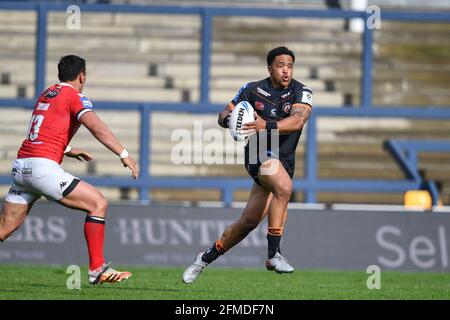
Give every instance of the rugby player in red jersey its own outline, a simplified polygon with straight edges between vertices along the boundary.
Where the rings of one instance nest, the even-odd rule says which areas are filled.
[[[104,282],[119,282],[130,277],[132,273],[117,271],[110,267],[110,263],[106,264],[103,251],[105,231],[105,218],[108,206],[107,200],[96,188],[65,171],[60,166],[64,155],[70,157],[88,161],[92,159],[90,154],[82,150],[72,148],[68,145],[82,123],[93,134],[95,138],[116,155],[123,166],[130,168],[134,180],[139,176],[138,166],[109,128],[95,113],[91,101],[82,93],[86,78],[86,63],[83,58],[73,55],[68,55],[61,58],[58,65],[58,77],[61,82],[50,87],[41,94],[34,107],[26,137],[18,151],[18,155],[12,166],[11,185],[0,214],[0,241],[6,240],[23,222],[36,200],[43,196],[70,208],[85,211],[87,214],[84,226],[84,230],[89,256],[89,266],[88,279],[90,284],[100,284]]]

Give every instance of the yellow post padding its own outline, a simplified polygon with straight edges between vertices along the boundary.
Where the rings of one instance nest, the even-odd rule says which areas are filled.
[[[404,205],[405,207],[422,208],[427,210],[432,208],[432,198],[429,192],[424,190],[408,190],[404,195]]]

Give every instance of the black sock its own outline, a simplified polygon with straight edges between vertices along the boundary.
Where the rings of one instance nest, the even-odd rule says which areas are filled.
[[[268,259],[269,259],[273,258],[276,253],[279,252],[280,248],[279,247],[281,239],[281,235],[277,236],[275,235],[267,234],[268,246]]]
[[[203,261],[209,264],[210,263],[217,259],[220,255],[222,255],[225,251],[218,243],[218,241],[216,241],[202,256],[202,261]]]

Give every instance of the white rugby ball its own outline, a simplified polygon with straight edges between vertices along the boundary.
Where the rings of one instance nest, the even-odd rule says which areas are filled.
[[[254,110],[251,104],[247,101],[243,101],[238,103],[235,107],[231,113],[229,123],[229,129],[232,136],[236,141],[243,141],[248,139],[249,135],[241,133],[242,128],[244,124],[250,122],[254,121]]]

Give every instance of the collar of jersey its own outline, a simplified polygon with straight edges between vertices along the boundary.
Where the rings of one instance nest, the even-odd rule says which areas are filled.
[[[71,87],[75,89],[71,84],[64,82],[60,82],[59,85],[63,86],[67,86]]]

